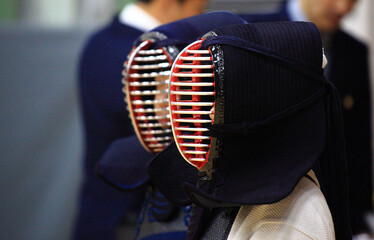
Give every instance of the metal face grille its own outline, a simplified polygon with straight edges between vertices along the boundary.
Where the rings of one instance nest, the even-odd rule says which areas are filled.
[[[168,102],[168,86],[170,70],[172,62],[167,52],[164,48],[150,49],[151,40],[145,40],[129,54],[128,59],[125,63],[125,69],[123,73],[124,77],[123,80],[124,86],[123,91],[126,95],[125,102],[126,100],[132,123],[139,140],[147,151],[155,153],[159,152],[165,148],[172,140],[170,124],[170,120]]]
[[[211,137],[207,136],[208,126],[213,123],[215,89],[214,76],[212,61],[212,56],[210,50],[199,50],[202,41],[197,41],[186,47],[178,56],[173,65],[169,88],[169,96],[170,100],[169,104],[174,138],[181,153],[187,162],[200,169],[207,162],[211,141]]]

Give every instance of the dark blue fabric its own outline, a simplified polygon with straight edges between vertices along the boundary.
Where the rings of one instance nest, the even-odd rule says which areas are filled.
[[[270,59],[285,67],[297,72],[302,75],[305,75],[306,77],[320,81],[323,81],[323,78],[321,74],[324,70],[320,67],[317,67],[302,60],[300,60],[284,55],[278,53],[267,47],[262,46],[258,44],[253,43],[237,37],[229,36],[214,36],[205,40],[201,45],[200,49],[206,49],[210,46],[216,44],[224,45],[228,45],[233,47],[240,48],[247,51]]]
[[[371,171],[372,167],[371,130],[371,107],[370,84],[368,66],[368,52],[366,46],[342,30],[339,30],[332,35],[330,55],[328,62],[330,70],[327,77],[335,86],[338,90],[343,103],[347,97],[352,97],[354,102],[351,108],[343,107],[342,111],[343,117],[346,147],[348,176],[350,221],[353,234],[359,233],[362,231],[368,231],[368,228],[364,222],[364,213],[372,211],[372,175]],[[287,11],[286,4],[277,13],[250,15],[239,15],[249,22],[290,21],[290,17]]]
[[[130,194],[125,194],[113,188],[101,180],[95,173],[95,166],[112,141],[134,134],[123,99],[121,76],[126,55],[130,51],[133,42],[142,32],[120,23],[116,16],[111,24],[93,34],[87,42],[80,59],[79,72],[79,87],[84,124],[85,142],[84,165],[84,174],[83,185],[81,189],[78,211],[78,215],[76,220],[73,239],[113,239],[115,231],[121,220],[128,212],[138,211],[143,198],[143,192],[138,191]]]
[[[197,40],[206,33],[220,26],[226,25],[237,24],[243,24],[247,22],[236,14],[226,11],[215,11],[184,19],[167,24],[163,25],[150,31],[158,32],[162,33],[168,37],[168,39],[164,41],[160,41],[160,43],[156,43],[157,46],[176,45],[181,45],[182,49],[188,44],[193,42]]]
[[[184,232],[180,231],[182,232],[172,232],[160,234],[154,235],[147,237],[139,239],[141,240],[185,240],[187,237],[187,232],[183,231]]]
[[[173,221],[176,215],[181,208],[180,208],[168,201],[162,193],[157,190],[156,189],[153,193],[152,202],[150,210],[151,213],[154,218],[161,222]]]
[[[354,100],[354,104],[352,108],[343,107],[342,110],[344,125],[348,173],[349,201],[350,220],[353,233],[358,233],[369,230],[364,221],[364,213],[372,211],[372,170],[371,110],[370,108],[372,100],[370,93],[367,50],[365,46],[342,31],[338,31],[334,36],[332,44],[331,55],[329,60],[330,68],[330,74],[328,78],[334,83],[340,94],[342,101],[345,101],[347,97],[351,96]]]
[[[183,182],[190,182],[193,184],[197,183],[198,173],[196,168],[189,164],[184,160],[176,146],[175,142],[173,142],[168,146],[161,152],[156,155],[147,165],[147,171],[152,181],[155,185],[168,199],[170,201],[177,205],[183,205],[183,206],[191,204],[191,201],[183,189]],[[176,176],[179,176],[177,181]]]
[[[96,171],[105,181],[121,190],[132,191],[144,186],[148,181],[148,177],[145,173],[145,166],[152,156],[152,154],[146,151],[139,141],[136,135],[117,140],[112,143],[99,162]],[[128,160],[132,158],[132,162]]]
[[[186,230],[190,220],[191,207],[178,207],[172,204],[159,192],[148,187],[149,190],[143,204],[143,207],[138,219],[138,224],[135,233],[134,239],[140,240],[145,239],[175,239],[186,239]]]

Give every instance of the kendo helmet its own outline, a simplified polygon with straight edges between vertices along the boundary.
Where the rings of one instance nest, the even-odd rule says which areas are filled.
[[[212,12],[188,18],[164,25],[144,34],[135,42],[135,46],[128,56],[125,66],[123,82],[124,86],[123,91],[126,96],[125,98],[135,132],[140,142],[146,150],[152,153],[158,153],[167,146],[172,139],[171,132],[168,107],[168,86],[170,70],[173,62],[181,49],[201,36],[208,31],[220,26],[231,24],[242,24],[246,23],[243,19],[232,13],[224,11]]]
[[[336,227],[337,234],[348,234],[346,206],[346,174],[341,115],[338,95],[334,86],[323,76],[323,67],[325,63],[319,31],[314,24],[302,22],[273,22],[219,27],[205,35],[202,39],[191,44],[181,51],[174,62],[169,83],[169,108],[175,145],[171,145],[154,158],[148,166],[148,172],[160,190],[171,200],[182,203],[188,203],[188,198],[200,206],[209,208],[273,203],[285,198],[308,171],[315,170],[332,213],[334,221],[339,223]],[[177,156],[176,150],[189,163],[187,167]],[[180,188],[169,186],[170,181]],[[183,186],[188,195],[179,189]],[[192,172],[195,167],[195,175],[187,173]],[[214,112],[214,119],[210,118]]]

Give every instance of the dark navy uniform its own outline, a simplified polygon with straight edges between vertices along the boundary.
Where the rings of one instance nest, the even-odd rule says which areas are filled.
[[[81,57],[79,69],[79,86],[84,124],[85,140],[84,173],[84,180],[80,196],[78,216],[75,228],[74,239],[113,239],[115,230],[124,215],[132,209],[140,208],[143,197],[143,192],[138,192],[125,194],[120,192],[103,182],[95,173],[95,166],[112,141],[134,134],[132,126],[123,99],[121,79],[121,74],[126,56],[133,46],[133,41],[143,32],[121,23],[116,16],[111,24],[94,34],[88,41]]]

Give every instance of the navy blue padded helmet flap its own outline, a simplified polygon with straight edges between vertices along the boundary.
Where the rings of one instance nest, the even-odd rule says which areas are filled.
[[[137,39],[125,65],[123,82],[126,86],[122,89],[125,93],[130,114],[137,137],[131,137],[119,140],[112,144],[98,165],[97,171],[102,178],[116,187],[126,191],[143,186],[147,181],[148,177],[145,170],[145,165],[151,158],[152,154],[159,152],[172,141],[170,123],[166,107],[162,105],[168,102],[163,96],[167,89],[168,77],[172,63],[179,51],[192,41],[194,41],[207,32],[219,26],[231,24],[242,24],[247,23],[235,14],[225,11],[202,14],[163,25],[143,34]]]
[[[184,158],[200,170],[198,183],[180,176],[168,176],[169,180],[184,182],[184,186],[189,195],[196,204],[206,207],[222,207],[274,203],[286,197],[294,188],[300,179],[312,168],[316,173],[332,214],[337,239],[350,239],[350,233],[347,214],[346,189],[346,171],[345,154],[339,98],[333,85],[324,78],[322,66],[323,58],[321,41],[319,31],[312,23],[294,22],[279,22],[275,23],[262,23],[220,27],[214,30],[201,42],[198,51],[209,51],[210,61],[213,66],[214,84],[214,119],[213,124],[186,126],[182,129],[172,121],[175,141]],[[184,141],[185,128],[193,128],[198,136],[208,136],[211,142],[191,143]],[[167,157],[163,155],[163,159],[154,158],[150,165],[150,172],[157,166],[157,161],[164,162]],[[184,91],[195,91],[192,89],[174,89],[176,98]],[[171,117],[177,119],[181,117],[170,109]],[[170,93],[170,105],[174,104],[172,87]],[[211,102],[206,98],[198,102]],[[211,93],[212,89],[199,90]],[[205,119],[194,115],[194,119]],[[181,78],[180,82],[186,81]]]
[[[96,172],[104,181],[120,190],[127,191],[135,190],[144,186],[150,179],[144,173],[144,167],[152,156],[152,154],[146,151],[137,139],[137,135],[132,135],[132,136],[120,139],[118,139],[112,143],[110,145],[96,167]],[[137,159],[129,164],[128,158]]]

